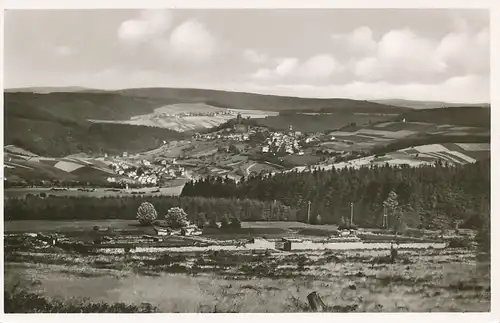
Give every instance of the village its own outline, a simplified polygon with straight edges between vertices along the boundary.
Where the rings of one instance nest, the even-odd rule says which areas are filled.
[[[168,160],[164,159],[154,163],[144,159],[137,163],[134,163],[128,159],[126,162],[122,160],[118,161],[114,161],[110,163],[110,168],[118,175],[125,176],[133,182],[142,185],[149,185],[154,186],[163,183],[163,182],[181,177],[185,175],[185,168],[177,164],[175,159]],[[121,181],[114,177],[108,177],[107,182],[114,183]]]

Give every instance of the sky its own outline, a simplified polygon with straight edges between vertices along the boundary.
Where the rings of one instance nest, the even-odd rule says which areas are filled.
[[[488,11],[475,9],[186,9],[163,10],[88,9],[84,10],[9,10],[5,12],[4,39],[4,88],[43,86],[80,86],[102,89],[113,89],[147,87],[175,87],[204,88],[307,97],[337,97],[359,99],[399,99],[475,103],[490,102],[490,32]]]

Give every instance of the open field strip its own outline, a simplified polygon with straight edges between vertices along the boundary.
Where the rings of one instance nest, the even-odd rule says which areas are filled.
[[[468,162],[469,163],[473,163],[477,160],[471,157],[466,155],[466,154],[456,151],[448,151],[448,153],[456,156]]]
[[[467,151],[490,151],[490,143],[456,143],[456,145],[463,149]]]
[[[63,161],[58,161],[54,166],[54,167],[67,172],[71,172],[83,167],[85,167],[85,166],[73,162]]]

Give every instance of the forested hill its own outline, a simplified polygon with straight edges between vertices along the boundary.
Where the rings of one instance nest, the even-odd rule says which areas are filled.
[[[298,210],[297,219],[307,221],[307,203],[311,200],[311,213],[314,219],[319,214],[323,223],[341,223],[343,217],[349,218],[350,212],[350,203],[354,202],[354,222],[358,225],[369,227],[377,227],[382,224],[383,202],[388,198],[389,192],[394,191],[397,195],[397,200],[401,210],[400,216],[405,225],[410,227],[441,228],[451,227],[457,222],[463,222],[462,227],[478,227],[483,219],[489,219],[490,191],[490,159],[473,164],[457,167],[440,164],[416,168],[404,167],[368,167],[357,170],[349,169],[300,173],[296,172],[279,174],[272,176],[258,176],[249,178],[238,183],[226,178],[208,178],[186,184],[182,192],[183,196],[252,198],[262,200],[277,200]]]

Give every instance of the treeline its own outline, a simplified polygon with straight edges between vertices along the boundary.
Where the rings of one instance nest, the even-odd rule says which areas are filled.
[[[233,118],[217,126],[211,127],[212,128],[201,129],[197,132],[204,134],[205,133],[209,133],[216,132],[221,130],[233,128],[237,123],[237,118]],[[258,119],[253,118],[242,118],[240,122],[240,124],[251,126],[255,127],[260,126]]]
[[[490,189],[490,159],[476,163],[459,167],[445,165],[439,162],[435,165],[412,168],[408,166],[392,167],[388,165],[381,167],[364,167],[358,170],[345,168],[337,170],[317,170],[310,172],[293,172],[270,175],[260,175],[244,178],[237,183],[231,179],[210,177],[186,184],[182,192],[182,196],[200,196],[222,198],[247,198],[268,201],[277,200],[297,210],[297,219],[304,222],[308,220],[308,202],[310,202],[310,212],[313,222],[319,217],[322,223],[342,223],[344,217],[349,219],[352,205],[354,221],[357,225],[368,227],[379,227],[383,224],[384,203],[392,190],[396,193],[401,214],[397,215],[406,226],[425,228],[448,228],[458,225],[469,228],[480,227],[489,219]]]
[[[42,197],[28,194],[25,198],[12,198],[4,200],[4,220],[88,220],[111,219],[136,219],[137,210],[142,202],[149,202],[153,204],[161,219],[171,207],[182,207],[188,215],[189,220],[196,221],[202,216],[208,220],[221,220],[225,217],[230,218],[236,218],[242,221],[278,221],[295,220],[295,210],[278,201],[261,201],[249,199],[222,198],[153,196],[107,197],[98,198],[94,197],[78,197],[54,196]]]
[[[405,118],[407,122],[419,122],[465,126],[486,128],[489,129],[491,121],[491,108],[470,106],[464,106],[462,107],[449,107],[430,109],[410,109],[399,117],[401,118]]]
[[[79,300],[65,301],[53,298],[49,298],[33,292],[23,290],[21,291],[4,291],[4,309],[5,313],[152,313],[157,312],[157,308],[149,303],[141,303],[140,305],[121,303],[108,303],[102,302],[96,303],[85,300]]]

